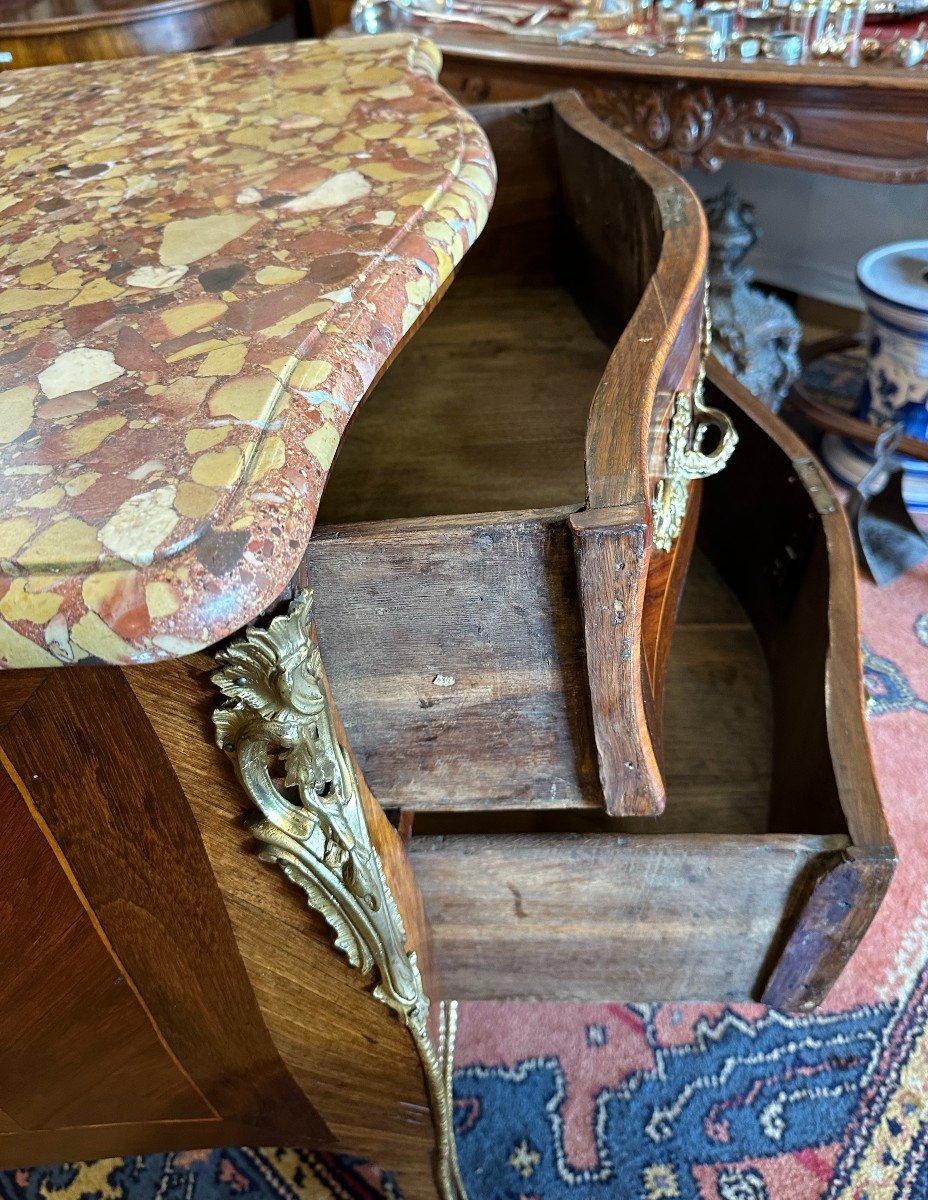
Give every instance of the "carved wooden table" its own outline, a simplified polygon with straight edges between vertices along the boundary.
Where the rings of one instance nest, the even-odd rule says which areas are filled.
[[[210,48],[263,29],[292,10],[292,0],[5,0],[0,9],[0,51],[10,54],[10,61],[0,65],[0,70]]]
[[[600,117],[675,168],[717,171],[726,159],[739,159],[807,169],[850,178],[897,183],[928,181],[928,67],[906,70],[883,64],[862,64],[856,69],[828,61],[788,67],[771,63],[701,62],[670,53],[649,59],[593,47],[530,44],[500,33],[466,30],[443,25],[428,29],[444,55],[442,83],[467,104],[541,96],[563,88],[577,88]],[[320,35],[347,23],[350,11],[348,0],[310,0],[315,31]]]
[[[728,158],[808,169],[845,177],[899,183],[928,181],[928,69],[907,71],[889,66],[863,64],[855,69],[827,62],[785,68],[762,61],[753,64],[703,63],[669,55],[646,61],[592,48],[524,48],[498,35],[461,35],[442,32],[438,39],[446,59],[442,82],[469,103],[539,94],[562,87],[578,87],[592,109],[607,122],[678,169],[697,167],[712,173]]]
[[[440,1003],[439,973],[455,998],[760,997],[784,1007],[813,1008],[857,946],[890,881],[895,861],[866,746],[849,537],[835,497],[804,447],[723,372],[704,378],[706,230],[698,200],[667,168],[595,119],[575,95],[466,114],[435,83],[440,60],[430,43],[402,36],[12,73],[0,81],[1,224],[5,247],[0,308],[0,651],[0,991],[0,1166],[229,1143],[339,1147],[392,1169],[410,1200],[462,1198],[450,1125],[454,1006]],[[769,653],[774,749],[771,798],[748,830],[719,797],[665,815],[663,691],[675,610],[695,533],[703,477],[706,545],[753,617]],[[460,279],[417,333],[467,253]]]

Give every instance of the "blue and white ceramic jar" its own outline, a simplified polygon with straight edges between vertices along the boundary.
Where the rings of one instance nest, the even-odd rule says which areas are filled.
[[[866,253],[857,264],[857,281],[869,315],[870,331],[867,378],[862,391],[858,416],[880,427],[902,421],[906,434],[928,441],[928,239],[891,244]],[[824,455],[835,473],[847,483],[855,483],[872,464],[872,450],[857,443],[829,437]],[[910,508],[928,512],[928,465],[905,459],[904,493]]]

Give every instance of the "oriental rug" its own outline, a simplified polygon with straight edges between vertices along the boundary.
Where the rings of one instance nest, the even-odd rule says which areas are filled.
[[[886,904],[822,1010],[810,1016],[788,1016],[757,1005],[462,1005],[455,1088],[458,1147],[471,1200],[928,1200],[928,565],[881,591],[861,585],[871,737],[879,780],[901,861]],[[395,1185],[375,1168],[353,1160],[286,1149],[234,1149],[56,1166],[0,1174],[1,1200],[381,1200],[395,1200]]]

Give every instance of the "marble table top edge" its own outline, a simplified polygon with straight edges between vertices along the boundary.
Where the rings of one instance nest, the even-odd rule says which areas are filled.
[[[298,568],[342,433],[379,372],[482,230],[496,183],[492,156],[481,129],[435,83],[441,57],[425,38],[399,36],[202,55],[196,69],[223,104],[224,64],[233,64],[234,86],[257,60],[288,95],[305,112],[312,139],[288,175],[261,156],[236,155],[234,147],[293,141],[250,121],[219,123],[242,137],[218,142],[256,183],[236,179],[234,201],[220,185],[215,212],[208,196],[181,194],[179,219],[154,185],[152,196],[168,219],[138,233],[134,209],[115,208],[114,231],[138,253],[102,271],[112,256],[95,245],[87,256],[54,246],[44,258],[20,249],[43,237],[46,225],[27,214],[11,237],[21,276],[0,293],[0,667],[47,667],[79,662],[144,663],[200,651],[236,631],[277,600]],[[46,293],[63,282],[81,290],[44,322]],[[9,214],[20,210],[0,193],[0,244],[10,238]],[[14,104],[2,107],[12,85],[0,86],[0,136]],[[130,277],[167,288],[124,287],[125,267]],[[262,222],[256,206],[269,199],[270,221]],[[80,73],[77,88],[107,72]],[[204,244],[185,244],[190,229]],[[318,112],[334,118],[319,128]],[[172,71],[158,61],[156,76]]]

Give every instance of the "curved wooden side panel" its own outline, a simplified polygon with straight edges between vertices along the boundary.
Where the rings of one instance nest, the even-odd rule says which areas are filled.
[[[697,369],[707,255],[707,233],[701,206],[691,189],[670,170],[601,123],[574,94],[554,98],[555,136],[561,166],[562,200],[574,235],[570,271],[589,296],[594,295],[620,336],[592,404],[586,440],[587,509],[572,519],[583,606],[587,660],[600,776],[607,811],[613,815],[656,815],[664,809],[665,791],[657,751],[661,739],[659,706],[653,700],[660,691],[672,624],[656,627],[668,640],[646,660],[642,632],[652,555],[651,470],[662,471],[671,403],[676,392],[691,385]],[[678,593],[689,555],[677,552],[654,563],[671,593]]]
[[[618,338],[602,381],[592,403],[587,431],[586,464],[588,509],[595,510],[629,504],[650,505],[653,453],[662,456],[669,404],[675,391],[688,386],[695,377],[708,251],[708,235],[702,208],[693,190],[678,175],[596,118],[576,93],[565,93],[552,100],[564,206],[576,235],[572,249],[574,277],[581,278],[611,319],[613,336]]]
[[[852,844],[811,881],[782,937],[763,997],[768,1003],[791,1008],[814,1008],[852,954],[889,886],[895,867],[895,852],[875,777],[867,733],[861,665],[856,563],[846,519],[834,489],[804,443],[713,359],[709,369],[709,401],[730,413],[741,437],[738,450],[725,472],[706,483],[701,539],[714,564],[742,601],[757,629],[767,655],[774,700],[774,766],[770,814],[771,830],[815,834],[846,827]]]
[[[331,932],[277,870],[259,861],[243,821],[248,802],[225,755],[215,745],[211,715],[219,698],[211,679],[213,659],[201,656],[160,666],[48,671],[1,729],[0,809],[4,825],[0,958],[0,1164],[13,1167],[69,1158],[224,1144],[275,1144],[340,1148],[372,1158],[396,1172],[409,1196],[434,1198],[432,1125],[421,1069],[409,1036],[332,946]],[[393,886],[414,943],[419,941],[418,914],[396,878]],[[385,852],[386,870],[395,877],[402,863]],[[386,821],[377,836],[399,843]]]
[[[299,1087],[321,1111],[340,1148],[363,1155],[396,1172],[405,1192],[414,1197],[434,1197],[433,1151],[435,1136],[421,1066],[410,1037],[392,1012],[372,995],[373,980],[363,978],[333,946],[333,932],[318,913],[311,911],[302,892],[275,866],[258,861],[255,839],[244,824],[254,811],[227,758],[214,744],[212,714],[220,697],[210,676],[217,666],[210,656],[201,655],[158,666],[133,669],[124,673],[153,726],[185,792],[231,922],[243,963],[274,1045]],[[417,949],[431,998],[438,1000],[418,894],[398,836],[365,791],[372,835],[406,927],[409,947]]]

